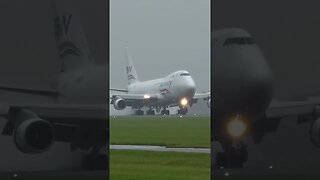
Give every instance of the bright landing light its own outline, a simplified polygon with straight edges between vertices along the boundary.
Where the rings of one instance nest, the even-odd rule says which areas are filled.
[[[146,94],[144,95],[144,99],[149,99],[150,97],[150,95]]]
[[[246,124],[238,117],[240,116],[238,116],[236,117],[228,123],[227,128],[228,133],[232,136],[235,137],[241,137],[245,132],[247,128]]]
[[[182,106],[186,106],[188,104],[188,100],[186,98],[182,98],[184,99],[181,99],[180,103]]]

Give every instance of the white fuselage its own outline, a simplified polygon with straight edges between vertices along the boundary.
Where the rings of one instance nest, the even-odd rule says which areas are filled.
[[[133,94],[156,94],[158,100],[156,105],[168,105],[172,104],[177,103],[183,98],[188,98],[186,99],[191,100],[195,94],[196,88],[195,82],[187,71],[181,70],[183,71],[177,71],[165,77],[148,81],[138,82],[128,85],[128,93]]]

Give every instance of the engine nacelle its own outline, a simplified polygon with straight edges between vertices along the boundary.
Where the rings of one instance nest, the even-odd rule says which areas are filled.
[[[309,132],[312,143],[317,147],[320,148],[320,118],[316,120],[311,124],[310,130]]]
[[[9,119],[14,125],[13,137],[15,145],[21,152],[28,153],[39,153],[43,152],[47,150],[51,147],[54,142],[55,136],[55,131],[53,125],[47,121],[42,119],[38,117],[36,113],[28,109],[18,108],[9,108]]]
[[[46,151],[51,147],[54,142],[54,128],[49,122],[39,118],[31,118],[33,119],[28,119],[23,121],[19,124],[16,127],[13,136],[16,147],[21,151],[25,153],[41,153]]]
[[[117,110],[122,110],[126,108],[126,101],[120,97],[116,96],[114,99],[113,104],[114,104],[114,108]]]

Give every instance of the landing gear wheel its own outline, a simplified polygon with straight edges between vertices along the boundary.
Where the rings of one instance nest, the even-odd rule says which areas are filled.
[[[235,147],[234,147],[230,145],[226,145],[223,147],[224,151],[225,152],[220,152],[216,154],[216,163],[218,167],[231,168],[242,168],[244,163],[247,161],[248,155],[247,149],[244,143],[239,143],[239,145]]]
[[[179,109],[178,112],[179,115],[183,115],[187,114],[188,110],[187,108],[181,108],[183,109]]]
[[[136,110],[136,115],[144,115],[144,111],[142,110]]]
[[[147,115],[155,115],[155,111],[151,109],[147,110]]]
[[[170,115],[170,111],[168,110],[161,110],[161,115]]]
[[[99,152],[100,148],[98,147],[94,147],[89,155],[85,156],[84,163],[86,169],[91,170],[107,170],[108,168],[108,156],[105,154],[100,154]]]

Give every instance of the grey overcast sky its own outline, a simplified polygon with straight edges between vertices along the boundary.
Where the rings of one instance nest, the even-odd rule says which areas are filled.
[[[134,62],[140,80],[147,80],[162,77],[174,71],[184,69],[189,71],[196,82],[198,91],[208,91],[210,88],[210,0],[110,0],[110,87],[121,88],[126,88],[127,83],[125,70],[124,47],[128,47]]]

